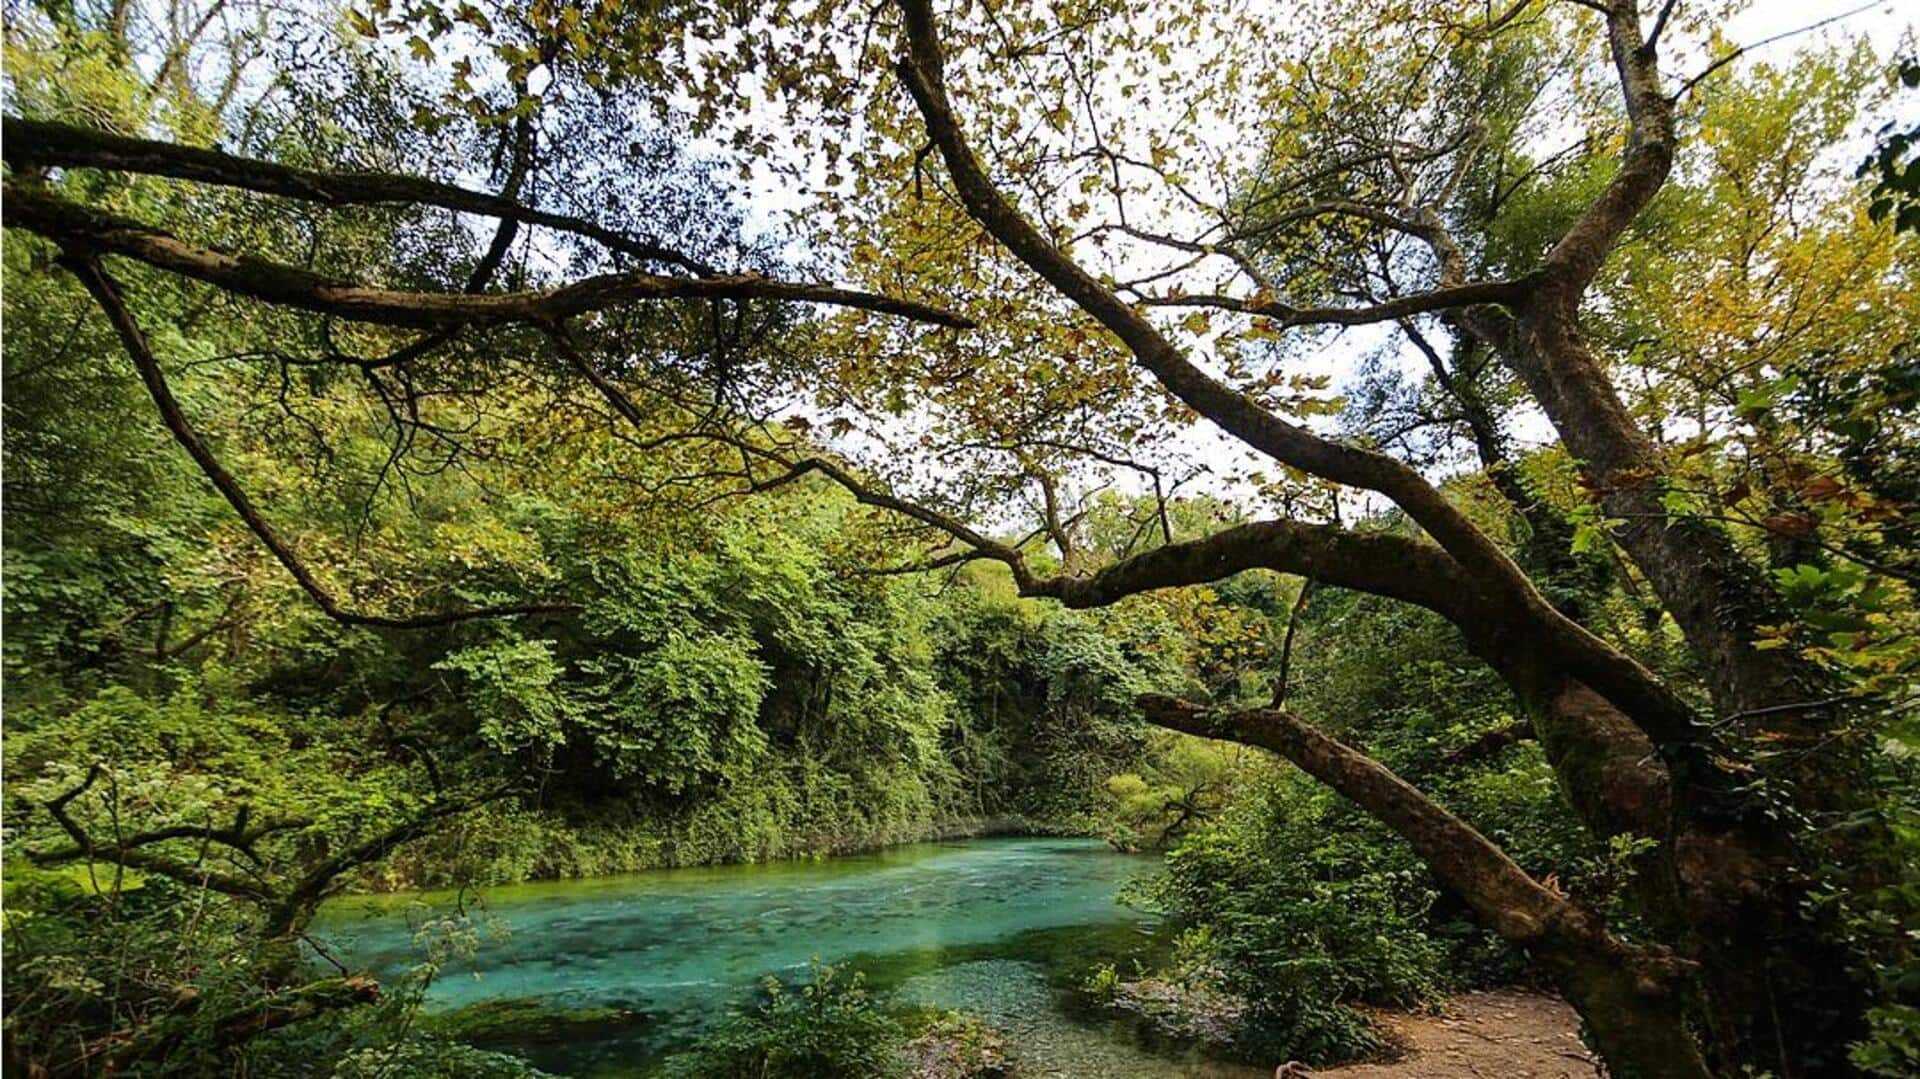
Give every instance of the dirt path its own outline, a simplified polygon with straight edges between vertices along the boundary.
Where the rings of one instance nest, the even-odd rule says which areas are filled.
[[[1597,1072],[1593,1058],[1579,1040],[1577,1015],[1562,1000],[1538,994],[1503,990],[1463,994],[1450,1000],[1440,1015],[1378,1014],[1379,1021],[1407,1045],[1407,1055],[1393,1063],[1355,1065],[1311,1072],[1313,1076],[1337,1076],[1343,1079],[1593,1079]]]

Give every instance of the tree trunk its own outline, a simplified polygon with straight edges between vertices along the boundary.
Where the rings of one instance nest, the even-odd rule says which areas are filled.
[[[1151,722],[1187,733],[1230,740],[1274,751],[1367,810],[1402,836],[1443,883],[1463,898],[1490,929],[1532,954],[1590,1026],[1605,1058],[1622,1074],[1649,1079],[1706,1079],[1711,1075],[1686,1024],[1682,998],[1688,965],[1663,949],[1625,943],[1608,932],[1597,916],[1535,881],[1490,840],[1374,760],[1281,710],[1259,709],[1224,714],[1171,698],[1149,695],[1140,702]]]
[[[1701,959],[1711,1055],[1724,1070],[1748,1065],[1792,1077],[1850,1074],[1843,1047],[1860,1035],[1868,993],[1834,928],[1813,914],[1800,865],[1819,857],[1805,823],[1857,808],[1862,793],[1849,742],[1831,736],[1842,720],[1829,680],[1791,649],[1762,650],[1753,645],[1763,625],[1790,620],[1769,583],[1717,525],[1666,511],[1667,471],[1651,443],[1633,424],[1574,324],[1572,310],[1548,297],[1544,308],[1523,313],[1511,363],[1543,406],[1595,489],[1607,514],[1621,522],[1614,533],[1687,637],[1727,730],[1780,753],[1779,780],[1793,807],[1775,806],[1724,776],[1681,775],[1675,793],[1671,859],[1676,895],[1689,930],[1687,949]]]
[[[1832,697],[1829,682],[1790,649],[1762,650],[1753,646],[1762,626],[1790,620],[1772,587],[1719,526],[1682,514],[1670,514],[1662,500],[1668,489],[1668,471],[1648,438],[1635,426],[1578,330],[1575,315],[1564,300],[1546,293],[1519,320],[1519,340],[1507,356],[1582,467],[1608,516],[1619,521],[1614,536],[1641,570],[1690,643],[1722,718],[1743,717],[1748,729],[1788,736],[1809,744],[1827,733],[1836,717],[1831,705],[1814,704]]]

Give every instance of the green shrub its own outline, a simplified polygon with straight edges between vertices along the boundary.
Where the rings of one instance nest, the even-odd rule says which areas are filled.
[[[764,1000],[754,1009],[735,1014],[707,1037],[697,1050],[672,1059],[664,1072],[671,1079],[813,1079],[824,1076],[886,1077],[902,1074],[906,1066],[899,1047],[906,1033],[899,1023],[883,1012],[865,991],[860,973],[847,976],[834,967],[814,962],[811,981],[795,988],[770,977],[764,983]]]
[[[1282,775],[1184,842],[1168,855],[1166,872],[1140,896],[1183,927],[1176,964],[1186,976],[1210,979],[1250,1004],[1239,1046],[1249,1055],[1321,1063],[1365,1055],[1381,1047],[1355,1002],[1410,1006],[1433,1001],[1447,986],[1448,949],[1430,930],[1430,912],[1437,895],[1429,878],[1402,843],[1322,789],[1294,776]]]
[[[361,1049],[347,1054],[333,1071],[332,1079],[504,1079],[550,1079],[549,1075],[516,1056],[433,1039],[417,1039],[389,1047]]]
[[[1920,1008],[1895,1004],[1872,1009],[1868,1014],[1870,1036],[1852,1048],[1851,1061],[1866,1073],[1882,1076],[1909,1076],[1920,1072]]]
[[[963,1012],[946,1012],[935,1017],[904,1049],[914,1079],[987,1079],[1010,1074],[1015,1067],[1005,1037],[977,1015]]]

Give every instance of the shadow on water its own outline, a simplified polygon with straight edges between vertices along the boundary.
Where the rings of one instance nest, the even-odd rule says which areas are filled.
[[[1118,854],[1093,840],[1000,839],[913,845],[865,856],[816,862],[659,871],[585,881],[552,882],[488,889],[478,915],[452,924],[504,926],[504,940],[482,939],[471,957],[449,963],[427,994],[428,1023],[476,1044],[518,1052],[546,1071],[577,1077],[643,1075],[664,1056],[693,1043],[729,1010],[753,1004],[761,977],[801,977],[813,958],[863,971],[874,994],[901,1010],[969,1009],[1006,1030],[1025,1065],[1022,1075],[1249,1075],[1248,1071],[1185,1066],[1143,1054],[1118,1030],[1073,1016],[1070,990],[1100,963],[1127,965],[1159,948],[1151,919],[1116,902],[1121,885],[1153,869],[1153,860]],[[354,897],[329,906],[318,928],[331,950],[354,965],[392,976],[420,962],[420,929],[444,921],[455,900],[447,895]]]

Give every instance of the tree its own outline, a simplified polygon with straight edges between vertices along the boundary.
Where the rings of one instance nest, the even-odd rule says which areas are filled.
[[[172,397],[153,337],[127,306],[128,282],[233,298],[327,346],[299,361],[384,378],[440,367],[481,392],[499,383],[501,358],[534,353],[576,376],[645,453],[698,444],[697,469],[746,495],[824,481],[931,538],[923,570],[985,560],[1005,566],[1020,594],[1084,609],[1263,568],[1432,610],[1513,690],[1583,822],[1597,835],[1653,839],[1636,879],[1651,939],[1635,938],[1537,879],[1426,793],[1277,704],[1141,696],[1151,722],[1276,751],[1392,827],[1489,927],[1529,952],[1588,1020],[1604,1055],[1622,1073],[1682,1077],[1770,1068],[1785,1076],[1842,1074],[1873,994],[1818,866],[1866,879],[1887,871],[1871,781],[1880,706],[1912,677],[1912,656],[1883,653],[1869,678],[1832,659],[1867,637],[1899,637],[1884,594],[1912,582],[1873,556],[1907,509],[1877,496],[1877,523],[1775,524],[1875,577],[1877,611],[1839,647],[1795,618],[1795,579],[1770,575],[1751,528],[1694,497],[1695,455],[1635,412],[1631,343],[1607,334],[1630,292],[1613,275],[1643,241],[1690,247],[1685,210],[1663,204],[1702,96],[1728,77],[1724,51],[1683,81],[1662,65],[1672,41],[1712,48],[1711,29],[1670,1],[1646,18],[1632,0],[1426,6],[1329,3],[1299,35],[1236,6],[1140,11],[1076,4],[1039,12],[901,0],[848,27],[829,5],[783,4],[745,16],[688,4],[640,13],[615,4],[356,9],[353,23],[448,76],[445,91],[415,112],[410,138],[463,122],[496,134],[509,167],[498,194],[423,176],[280,161],[39,119],[7,119],[7,224],[50,243],[110,323],[171,433],[260,542],[330,617],[399,630],[495,617],[565,616],[569,600],[544,596],[424,611],[371,610],[335,593],[261,511]],[[583,168],[540,129],[587,138],[591,108],[635,90],[658,117],[683,93],[697,122],[730,139],[745,168],[821,169],[808,240],[864,287],[811,284],[770,265],[727,271],[648,237],[597,223],[587,206],[542,210],[521,195],[541,161],[591,196],[618,153]],[[190,215],[165,228],[93,204],[73,177],[119,172],[327,207],[482,215],[499,223],[477,262],[454,236],[415,280],[392,285],[194,240]],[[1377,445],[1323,434],[1315,381],[1283,370],[1331,328],[1393,326],[1426,352],[1496,486],[1541,544],[1519,560],[1429,473]],[[1166,456],[1190,425],[1215,431],[1262,464],[1245,478],[1284,513],[1178,536],[1166,511]],[[1569,545],[1615,552],[1659,625],[1672,625],[1687,663],[1658,674],[1590,612],[1562,594]],[[1555,517],[1504,458],[1495,392],[1540,409],[1587,494]],[[782,313],[759,333],[723,335],[703,363],[652,353],[630,307],[707,304],[717,318],[798,302],[827,314]],[[1126,543],[1089,545],[1076,499],[1101,475],[1127,474],[1159,496]],[[532,228],[568,252],[578,273],[521,274],[506,291],[490,288],[505,251]],[[1346,525],[1342,492],[1390,506],[1404,528]],[[905,443],[906,457],[863,468],[820,446]],[[1180,259],[1126,282],[1120,244]],[[1015,539],[986,524],[1011,505],[1031,509],[1039,525]],[[1904,239],[1869,277],[1895,282],[1912,264]],[[1247,166],[1201,136],[1215,127],[1257,152]],[[1582,135],[1561,153],[1538,150],[1555,125]],[[1219,198],[1196,192],[1201,171],[1226,178]],[[1912,310],[1884,312],[1910,343]],[[1792,169],[1773,202],[1800,196]],[[358,350],[331,343],[349,324]]]

